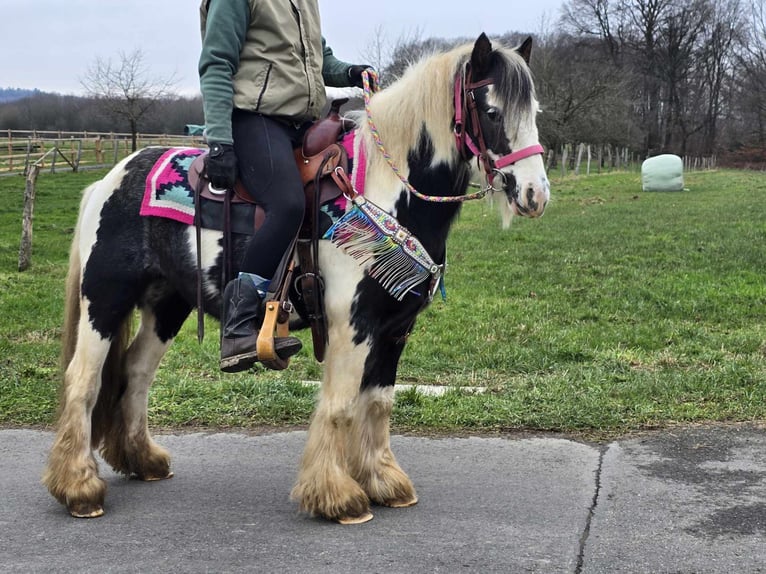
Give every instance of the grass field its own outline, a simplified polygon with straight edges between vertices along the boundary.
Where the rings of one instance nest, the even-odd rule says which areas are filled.
[[[398,430],[445,431],[541,430],[602,436],[684,422],[766,420],[766,174],[719,171],[687,174],[688,191],[669,194],[641,192],[638,174],[614,174],[553,181],[553,201],[541,220],[515,219],[509,231],[502,231],[493,207],[483,202],[467,204],[451,235],[448,253],[447,302],[436,301],[419,319],[400,364],[399,382],[450,385],[456,389],[439,398],[408,391],[398,395],[393,422]],[[65,264],[81,188],[100,175],[100,173],[40,175],[36,207],[32,268],[24,273],[16,272],[24,183],[20,176],[0,179],[0,425],[47,425],[53,421],[58,376],[58,354]],[[217,371],[217,324],[208,321],[206,342],[199,347],[192,317],[162,363],[150,400],[151,424],[162,427],[248,427],[307,423],[316,392],[299,381],[320,379],[321,367],[312,358],[308,333],[302,333],[306,346],[287,371],[223,375]],[[489,392],[474,396],[458,387],[484,385]]]

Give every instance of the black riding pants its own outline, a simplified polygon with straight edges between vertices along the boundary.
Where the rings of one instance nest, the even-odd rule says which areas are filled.
[[[240,177],[248,193],[265,210],[265,221],[249,242],[241,264],[242,271],[259,275],[266,279],[271,279],[291,241],[297,235],[303,218],[305,205],[303,187],[293,153],[293,148],[300,144],[304,130],[255,113],[235,109],[232,116],[232,122],[234,150],[237,157]]]

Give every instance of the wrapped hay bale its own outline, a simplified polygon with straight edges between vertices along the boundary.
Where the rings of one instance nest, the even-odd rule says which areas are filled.
[[[645,160],[642,165],[642,187],[643,191],[680,191],[684,189],[683,168],[683,160],[678,156],[670,154],[664,154],[658,156],[652,157]]]

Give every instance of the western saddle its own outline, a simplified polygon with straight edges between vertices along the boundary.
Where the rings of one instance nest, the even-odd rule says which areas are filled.
[[[282,360],[274,351],[274,336],[283,337],[289,334],[290,316],[294,308],[289,298],[291,285],[295,288],[307,321],[311,328],[314,354],[319,362],[323,361],[328,340],[327,325],[323,301],[323,280],[317,264],[319,233],[319,207],[345,193],[351,195],[351,186],[346,175],[348,168],[348,158],[345,150],[339,142],[340,138],[350,127],[340,115],[340,108],[348,99],[340,99],[332,102],[327,116],[315,122],[305,133],[301,147],[294,149],[295,159],[304,185],[306,208],[302,227],[286,253],[272,281],[265,299],[265,317],[257,341],[258,358],[268,369],[281,370],[288,366],[289,360]],[[232,278],[232,206],[239,204],[253,204],[241,182],[237,182],[233,190],[222,191],[210,188],[205,172],[205,153],[196,158],[189,170],[189,183],[195,191],[195,222],[197,241],[197,276],[198,337],[201,342],[204,335],[202,278],[201,273],[201,205],[203,200],[221,203],[223,213],[224,257],[222,285]],[[263,209],[255,204],[253,230],[258,229],[266,216]]]

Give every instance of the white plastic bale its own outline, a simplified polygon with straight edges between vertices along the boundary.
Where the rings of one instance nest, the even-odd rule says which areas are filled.
[[[680,157],[672,154],[664,154],[646,159],[642,165],[642,187],[643,191],[680,191],[684,189],[683,162]]]

